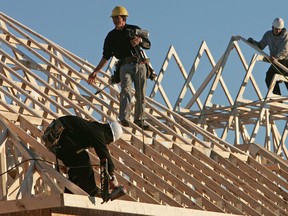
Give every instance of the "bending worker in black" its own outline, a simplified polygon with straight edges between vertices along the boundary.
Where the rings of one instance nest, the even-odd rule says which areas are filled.
[[[68,173],[69,180],[76,184],[91,196],[99,195],[100,190],[96,185],[93,171],[88,154],[85,149],[90,148],[94,148],[100,160],[107,159],[108,163],[108,171],[111,177],[110,182],[110,187],[112,190],[117,188],[119,185],[114,173],[114,165],[109,152],[107,145],[115,141],[121,137],[122,133],[122,126],[117,122],[102,123],[95,121],[89,121],[76,116],[64,116],[53,121],[47,128],[44,133],[43,138],[46,147],[51,151],[69,168]],[[69,192],[67,188],[65,192]]]
[[[120,108],[119,119],[122,125],[126,127],[130,126],[131,101],[132,97],[132,84],[134,81],[136,103],[135,104],[134,123],[145,130],[149,129],[149,127],[144,121],[145,117],[144,116],[146,88],[146,81],[150,74],[147,65],[148,58],[144,59],[139,55],[144,51],[140,49],[150,49],[151,44],[147,35],[138,36],[140,35],[134,33],[138,30],[137,32],[142,32],[146,30],[139,31],[139,27],[135,25],[126,24],[126,20],[128,16],[127,10],[121,6],[116,6],[113,10],[111,15],[115,28],[109,32],[105,39],[103,50],[103,55],[99,63],[92,73],[89,75],[88,82],[89,84],[94,83],[98,72],[104,67],[110,58],[114,56],[119,60],[121,89],[120,96]]]

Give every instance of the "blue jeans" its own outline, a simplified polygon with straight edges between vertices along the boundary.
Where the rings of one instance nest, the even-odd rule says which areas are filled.
[[[132,90],[132,82],[134,82],[135,94],[135,100],[136,98],[135,106],[134,121],[139,120],[144,120],[145,101],[146,89],[146,76],[147,70],[145,64],[130,63],[126,63],[121,66],[120,71],[121,88],[120,97],[120,108],[119,119],[120,121],[125,120],[130,121],[131,108]]]

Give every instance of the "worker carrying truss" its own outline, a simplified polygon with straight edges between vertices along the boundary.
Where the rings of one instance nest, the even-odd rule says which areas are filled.
[[[91,196],[105,196],[103,200],[104,201],[112,200],[126,193],[124,187],[119,184],[114,173],[114,164],[107,146],[111,143],[119,139],[123,133],[121,125],[118,122],[114,121],[106,123],[101,123],[97,121],[89,121],[76,116],[67,115],[59,118],[53,121],[46,129],[42,138],[47,148],[56,155],[57,160],[60,159],[68,169],[68,176],[69,180],[76,184]],[[106,173],[105,177],[109,176],[109,180],[105,182],[110,184],[107,188],[101,185],[101,188],[105,188],[107,191],[101,191],[96,185],[93,170],[88,153],[85,149],[94,148],[96,153],[100,159],[101,171]],[[64,189],[66,193],[71,193],[68,189]],[[109,194],[109,186],[111,191],[112,197]],[[113,192],[117,192],[117,196],[113,193]],[[106,181],[101,180],[101,183]]]
[[[266,71],[266,76],[265,81],[268,88],[269,88],[273,80],[275,74],[280,74],[286,76],[288,75],[287,72],[276,66],[273,62],[278,60],[283,66],[288,67],[288,32],[284,25],[284,21],[281,17],[276,17],[273,22],[271,30],[265,32],[265,33],[260,41],[256,41],[252,38],[248,38],[248,42],[256,46],[261,50],[265,49],[268,45],[270,53],[270,58],[264,59],[271,63],[272,63],[267,72]],[[281,95],[281,90],[279,85],[281,81],[277,81],[273,89],[273,94]],[[288,91],[288,83],[286,80],[285,82],[286,87]]]

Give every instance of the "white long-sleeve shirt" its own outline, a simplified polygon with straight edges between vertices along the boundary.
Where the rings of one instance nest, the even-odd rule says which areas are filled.
[[[275,36],[272,31],[273,30],[268,31],[264,34],[262,38],[259,42],[255,42],[255,43],[259,48],[263,50],[268,45],[271,57],[274,57],[279,60],[288,59],[288,33],[285,27],[282,31],[279,35]]]

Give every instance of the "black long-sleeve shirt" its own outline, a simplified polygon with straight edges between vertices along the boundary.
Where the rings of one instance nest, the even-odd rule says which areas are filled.
[[[131,39],[132,39],[129,35],[129,29],[133,30],[136,29],[141,29],[138,27],[139,26],[126,24],[123,29],[120,30],[114,29],[108,33],[105,39],[103,50],[103,58],[107,60],[108,60],[113,56],[114,56],[118,59],[124,59],[124,58],[132,56],[134,49],[130,43]],[[144,49],[149,49],[151,45],[151,43],[148,38],[143,37],[145,38],[142,38],[142,43],[138,44]]]
[[[94,148],[100,160],[107,159],[108,163],[108,170],[110,173],[114,171],[114,165],[111,156],[107,147],[107,141],[105,137],[105,131],[107,127],[111,127],[107,124],[103,124],[99,122],[94,122],[86,120],[76,116],[64,116],[59,118],[63,125],[65,129],[63,132],[59,141],[59,145],[71,145],[71,151],[79,150],[89,148]],[[66,153],[69,154],[69,152]]]

